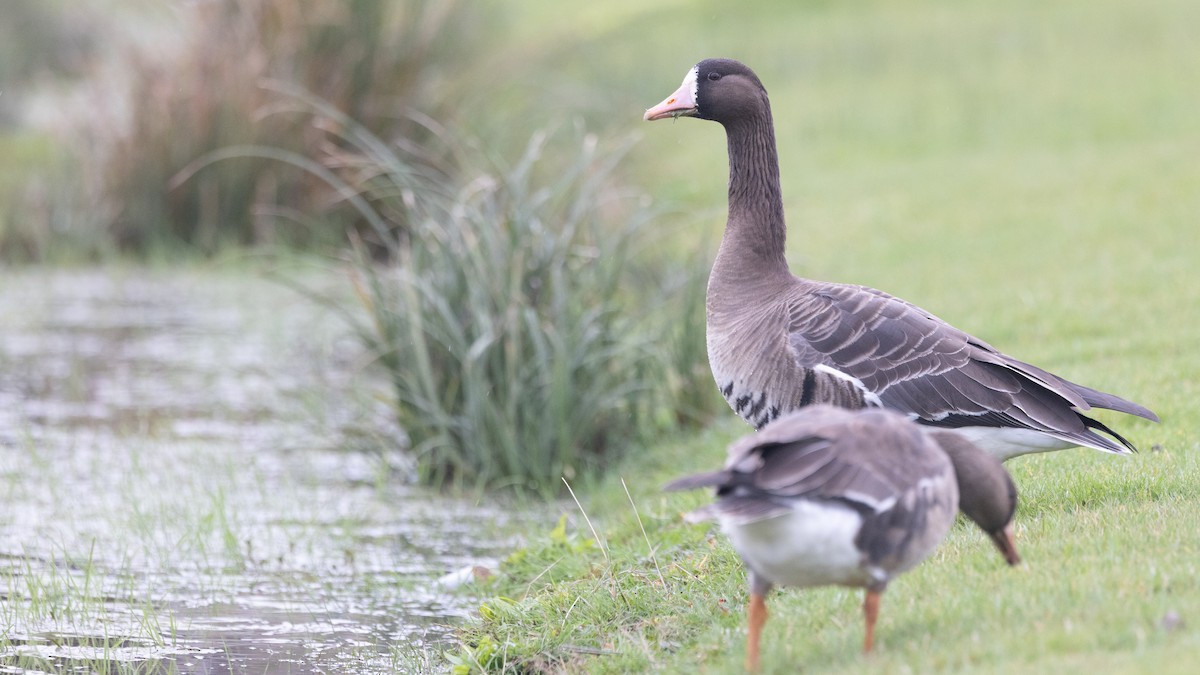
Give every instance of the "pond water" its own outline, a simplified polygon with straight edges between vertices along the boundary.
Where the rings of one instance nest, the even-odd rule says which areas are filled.
[[[377,672],[425,670],[448,636],[448,626],[479,604],[468,592],[444,590],[433,580],[469,565],[492,565],[517,543],[517,533],[539,516],[487,503],[444,497],[416,488],[369,360],[336,315],[284,285],[242,270],[0,271],[0,656],[0,672]],[[302,273],[328,289],[343,285],[334,273]]]

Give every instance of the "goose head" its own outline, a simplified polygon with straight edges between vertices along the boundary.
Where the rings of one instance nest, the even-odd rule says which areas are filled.
[[[648,121],[679,117],[692,117],[719,122],[724,125],[743,119],[761,116],[769,110],[767,92],[759,79],[751,69],[736,60],[728,59],[705,59],[689,70],[679,88],[660,103],[645,111],[644,119]]]
[[[980,449],[957,433],[946,431],[939,431],[931,434],[950,458],[955,470],[960,496],[959,510],[975,523],[991,538],[1008,564],[1015,565],[1021,561],[1015,545],[1012,524],[1017,504],[1017,489],[1011,477],[998,459]]]

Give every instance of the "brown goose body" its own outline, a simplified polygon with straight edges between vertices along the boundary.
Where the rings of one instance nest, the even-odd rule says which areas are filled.
[[[729,59],[708,59],[691,69],[677,92],[646,112],[646,120],[688,116],[717,121],[726,129],[729,159],[729,212],[725,231],[709,280],[707,296],[707,337],[709,360],[717,385],[732,408],[757,429],[784,413],[818,402],[853,408],[879,405],[899,411],[924,424],[954,429],[1002,460],[1018,455],[1080,445],[1120,454],[1135,450],[1132,444],[1107,426],[1083,414],[1093,408],[1111,409],[1158,422],[1156,414],[1135,403],[1064,379],[1013,358],[910,303],[869,287],[801,279],[790,273],[784,255],[786,231],[771,110],[765,89],[750,68]]]
[[[670,490],[716,487],[717,501],[688,515],[690,521],[716,519],[747,566],[750,590],[747,667],[756,667],[761,629],[766,617],[765,597],[774,585],[803,587],[835,584],[865,588],[866,650],[872,649],[874,624],[882,594],[890,580],[927,558],[946,535],[959,508],[989,534],[1010,565],[1019,561],[1011,534],[1011,522],[1016,506],[1016,489],[1000,462],[954,434],[927,432],[898,413],[880,409],[854,410],[818,404],[785,415],[764,429],[731,445],[724,470],[681,478],[666,487]]]

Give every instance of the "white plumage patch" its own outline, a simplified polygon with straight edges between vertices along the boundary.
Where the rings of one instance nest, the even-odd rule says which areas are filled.
[[[803,587],[836,584],[859,586],[872,581],[872,576],[863,566],[863,554],[853,542],[863,523],[860,515],[847,506],[828,502],[816,502],[802,499],[795,501],[792,510],[783,515],[742,524],[726,518],[721,518],[721,526],[736,550],[750,568],[776,585]]]
[[[843,493],[846,498],[868,506],[876,513],[881,513],[890,509],[896,504],[897,499],[894,495],[881,500],[879,500],[868,494],[857,492],[852,489],[848,489]]]
[[[835,368],[822,364],[818,364],[813,369],[815,372],[824,373],[838,378],[851,383],[863,393],[864,400],[871,405],[882,406],[882,402],[877,394],[869,390],[861,380]]]
[[[961,435],[986,452],[1003,461],[1020,455],[1058,450],[1078,445],[1078,443],[1060,439],[1038,430],[979,426],[975,427],[968,426],[948,429]]]

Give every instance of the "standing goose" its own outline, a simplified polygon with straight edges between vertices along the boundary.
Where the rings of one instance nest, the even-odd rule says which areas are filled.
[[[722,395],[739,415],[759,430],[782,413],[821,401],[845,407],[881,406],[895,409],[925,424],[957,430],[999,459],[1080,445],[1123,455],[1135,449],[1129,441],[1102,423],[1081,413],[1094,407],[1110,409],[1158,421],[1156,414],[1141,405],[1067,380],[1003,354],[987,344],[907,302],[872,288],[796,278],[787,268],[784,251],[786,233],[773,122],[767,93],[757,76],[743,64],[729,59],[708,59],[691,68],[677,92],[644,113],[646,121],[685,116],[717,121],[726,129],[729,161],[728,220],[707,288],[707,346],[711,369]]]
[[[758,669],[760,634],[767,617],[765,597],[774,585],[806,587],[835,584],[864,588],[865,652],[871,651],[881,596],[890,580],[928,557],[947,533],[959,509],[991,537],[1010,566],[1020,562],[1010,530],[1017,497],[1015,485],[999,461],[954,433],[925,430],[898,413],[881,409],[852,410],[819,404],[786,415],[760,431],[732,444],[724,470],[682,478],[665,486],[668,491],[716,486],[717,501],[686,515],[693,522],[716,518],[747,567],[750,591],[746,668]]]

